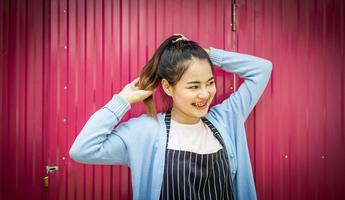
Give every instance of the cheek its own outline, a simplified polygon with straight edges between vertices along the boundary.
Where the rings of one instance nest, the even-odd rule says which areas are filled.
[[[182,103],[189,103],[189,102],[194,100],[195,99],[195,95],[194,93],[187,90],[181,90],[181,92],[176,95],[175,98],[176,100],[181,102]]]
[[[213,86],[210,91],[210,92],[212,96],[212,97],[216,94],[217,90],[215,86]]]

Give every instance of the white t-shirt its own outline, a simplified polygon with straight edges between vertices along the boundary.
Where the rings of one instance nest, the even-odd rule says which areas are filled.
[[[198,123],[194,124],[183,124],[175,121],[171,118],[170,132],[169,134],[168,149],[180,150],[184,151],[188,151],[200,154],[207,154],[214,153],[221,149],[222,147],[218,140],[215,137],[210,129],[201,119]]]

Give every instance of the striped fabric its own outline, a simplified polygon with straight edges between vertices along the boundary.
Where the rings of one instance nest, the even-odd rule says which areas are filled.
[[[164,176],[161,190],[160,199],[164,200],[167,199],[173,200],[192,199],[234,199],[231,187],[232,184],[229,172],[229,165],[224,143],[217,129],[206,118],[202,118],[203,122],[209,126],[215,136],[219,141],[223,148],[214,153],[208,154],[200,154],[192,152],[172,149],[166,149],[166,154]],[[167,131],[167,147],[168,145],[170,128],[171,112],[171,107],[166,113],[165,120]]]

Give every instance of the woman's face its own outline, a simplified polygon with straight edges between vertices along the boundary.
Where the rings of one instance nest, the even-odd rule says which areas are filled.
[[[188,68],[174,87],[170,86],[167,81],[163,79],[162,83],[164,91],[173,98],[172,118],[176,121],[182,123],[194,124],[198,122],[200,118],[206,115],[208,111],[210,105],[214,97],[216,92],[216,88],[214,83],[214,79],[211,67],[207,60],[203,59],[193,58]]]

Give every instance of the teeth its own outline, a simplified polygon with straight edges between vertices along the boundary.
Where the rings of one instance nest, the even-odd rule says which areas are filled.
[[[197,106],[200,107],[202,107],[206,105],[206,102],[202,103],[193,103]]]

